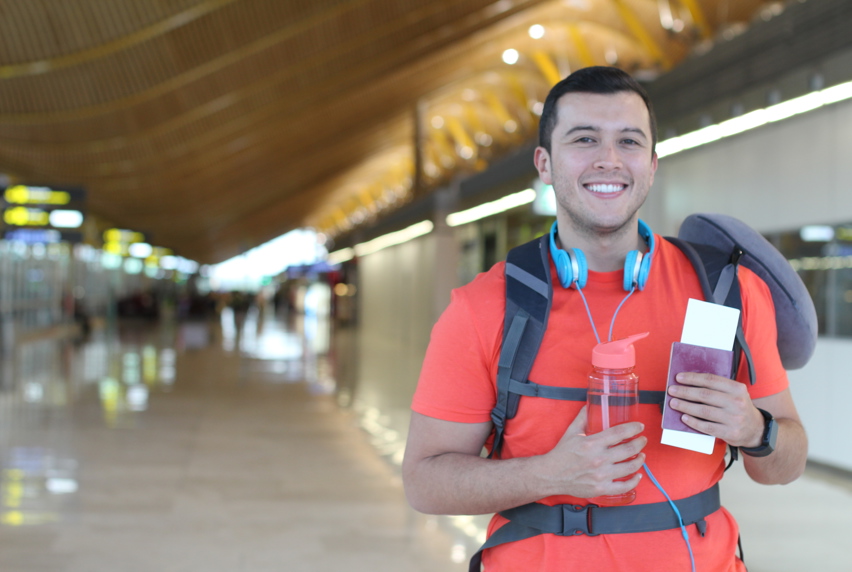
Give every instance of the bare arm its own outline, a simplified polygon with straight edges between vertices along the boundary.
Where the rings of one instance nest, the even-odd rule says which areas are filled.
[[[751,400],[746,387],[741,383],[724,378],[707,374],[684,373],[678,376],[678,381],[690,387],[670,387],[669,394],[683,399],[673,400],[672,407],[686,414],[682,420],[689,426],[724,440],[731,445],[739,447],[755,447],[760,444],[764,430],[764,420],[757,407],[772,413],[778,425],[778,435],[775,451],[766,457],[751,457],[743,454],[745,468],[752,479],[763,484],[787,484],[797,479],[803,473],[807,457],[807,438],[789,390],[770,396]]]
[[[771,413],[778,424],[778,434],[775,452],[765,457],[752,457],[744,455],[745,468],[752,479],[763,484],[787,484],[799,478],[803,473],[807,459],[808,443],[806,434],[788,389],[778,394],[754,400],[754,405]],[[760,444],[760,436],[755,443],[746,446],[755,446]]]
[[[545,455],[505,460],[483,458],[479,455],[491,429],[491,423],[470,424],[449,422],[413,413],[403,465],[403,477],[407,496],[412,506],[419,511],[432,514],[483,514],[497,512],[557,494],[567,494],[583,498],[626,492],[636,487],[641,477],[638,473],[645,456],[639,452],[648,441],[644,436],[625,443],[621,442],[638,435],[644,429],[640,423],[622,424],[591,436],[583,435],[586,417],[584,408],[571,424],[557,445]],[[622,483],[612,480],[634,474],[632,478]],[[634,460],[621,462],[637,454]]]

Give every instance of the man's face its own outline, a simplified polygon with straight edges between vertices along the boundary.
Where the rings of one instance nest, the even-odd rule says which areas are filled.
[[[569,93],[561,97],[557,103],[558,119],[551,137],[551,153],[540,147],[535,152],[535,162],[544,183],[553,185],[560,215],[567,214],[574,230],[585,235],[615,234],[629,223],[635,223],[636,214],[649,192],[657,165],[657,157],[653,155],[649,114],[641,97],[633,92],[620,92],[613,94]]]

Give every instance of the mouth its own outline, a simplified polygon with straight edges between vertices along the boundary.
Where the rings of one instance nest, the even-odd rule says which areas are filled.
[[[627,188],[628,185],[623,183],[588,183],[583,185],[585,189],[593,193],[603,195],[614,195],[623,191]]]

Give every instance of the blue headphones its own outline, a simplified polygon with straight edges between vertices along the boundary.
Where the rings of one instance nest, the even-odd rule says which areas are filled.
[[[555,237],[557,230],[557,223],[553,222],[550,234],[550,250],[561,285],[565,288],[575,287],[581,289],[586,285],[588,277],[588,268],[585,256],[581,250],[573,248],[565,250],[560,249],[556,246]],[[652,259],[655,252],[655,242],[653,233],[646,223],[640,219],[638,223],[638,231],[649,247],[648,253],[644,255],[638,250],[629,251],[625,261],[623,286],[625,291],[632,291],[635,287],[642,291],[645,287],[650,273]]]

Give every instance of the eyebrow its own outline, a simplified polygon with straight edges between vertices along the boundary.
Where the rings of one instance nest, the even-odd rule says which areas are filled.
[[[568,130],[565,134],[566,137],[576,132],[589,131],[595,132],[599,132],[600,128],[590,125],[578,125]],[[633,133],[641,135],[647,140],[648,136],[641,128],[633,127],[626,127],[621,130],[620,133]]]

